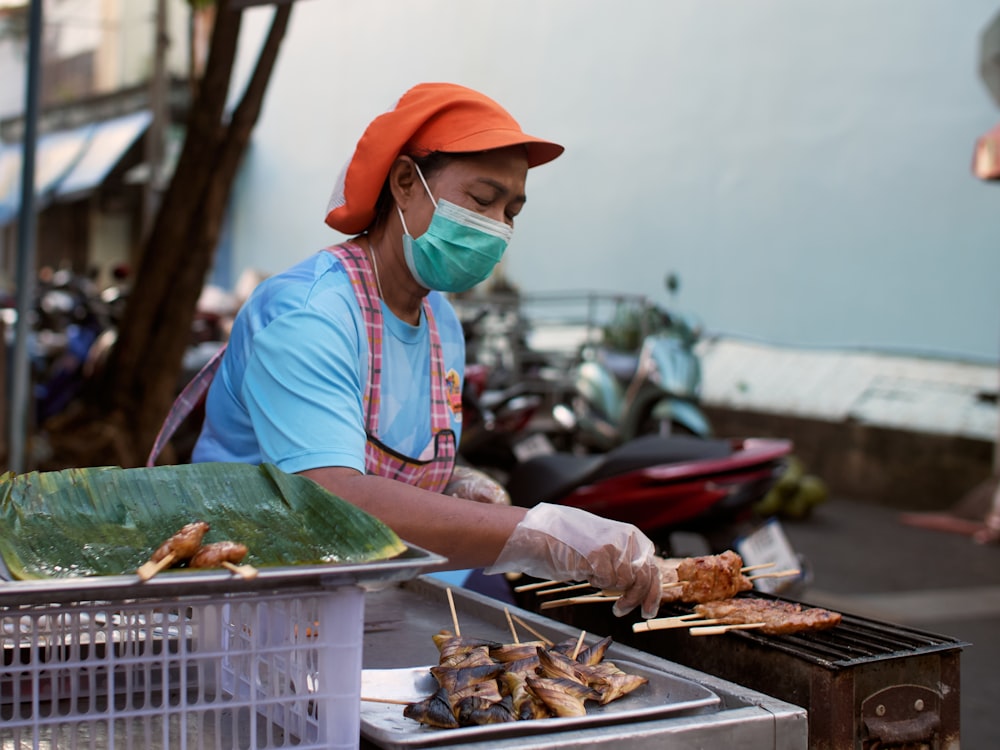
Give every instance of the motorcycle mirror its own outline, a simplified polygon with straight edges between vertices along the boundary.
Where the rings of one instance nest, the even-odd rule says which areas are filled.
[[[676,294],[680,286],[680,280],[678,275],[675,271],[670,271],[665,278],[665,286],[668,292],[672,295]]]

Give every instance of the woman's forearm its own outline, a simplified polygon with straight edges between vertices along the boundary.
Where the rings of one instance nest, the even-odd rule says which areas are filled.
[[[338,496],[380,519],[406,541],[448,558],[449,563],[446,567],[455,569],[485,567],[494,562],[515,527],[524,517],[526,508],[480,503],[426,491],[394,480],[362,474],[347,468],[329,467],[300,472]]]

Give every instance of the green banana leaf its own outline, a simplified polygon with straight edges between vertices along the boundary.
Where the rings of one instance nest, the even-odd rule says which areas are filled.
[[[379,520],[334,495],[306,477],[284,473],[272,465],[256,466],[232,463],[205,463],[130,469],[95,467],[18,475],[8,472],[0,477],[0,554],[14,579],[133,574],[161,543],[186,524],[198,520],[211,524],[203,542],[230,540],[245,544],[249,551],[245,562],[258,567],[346,562],[357,563],[393,558],[407,549],[395,533]]]

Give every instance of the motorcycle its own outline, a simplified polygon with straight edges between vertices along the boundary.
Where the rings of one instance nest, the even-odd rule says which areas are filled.
[[[733,439],[705,439],[679,435],[666,436],[648,435],[634,439],[600,456],[558,453],[535,457],[514,467],[506,486],[514,505],[528,507],[545,502],[574,506],[608,518],[634,524],[666,552],[672,552],[671,535],[679,531],[702,535],[713,553],[729,549],[752,520],[752,506],[764,496],[782,475],[793,445],[789,440],[757,438]]]
[[[458,306],[466,344],[467,359],[462,392],[462,430],[459,452],[465,462],[490,474],[502,483],[516,464],[538,454],[556,450],[542,426],[551,423],[545,417],[552,404],[550,380],[541,373],[547,363],[543,355],[532,351],[524,342],[524,322],[516,310],[516,299],[475,300],[472,307]]]
[[[466,462],[492,475],[502,483],[511,469],[520,461],[528,458],[524,446],[530,438],[529,427],[542,405],[542,397],[529,391],[524,383],[516,383],[500,388],[490,388],[488,365],[470,364],[466,366],[462,397],[462,429],[459,453]]]
[[[596,452],[606,451],[626,443],[638,435],[651,434],[669,435],[675,433],[707,437],[712,433],[709,423],[699,406],[701,369],[695,346],[699,337],[699,327],[687,316],[661,308],[642,298],[622,298],[612,321],[604,327],[602,337],[596,342],[583,345],[575,372],[573,396],[569,405],[556,406],[555,418],[573,433],[575,441],[585,450]]]

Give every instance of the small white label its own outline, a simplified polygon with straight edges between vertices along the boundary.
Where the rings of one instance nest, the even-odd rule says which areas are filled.
[[[512,447],[515,456],[520,463],[528,460],[537,456],[548,455],[555,452],[554,446],[546,435],[539,433],[535,433],[515,443]]]
[[[736,549],[742,558],[746,566],[773,564],[769,567],[748,573],[750,575],[799,569],[800,562],[779,521],[772,518],[746,537],[739,539],[736,543]],[[753,580],[755,588],[766,593],[779,593],[801,578],[801,572],[799,576],[773,577],[763,577]]]

